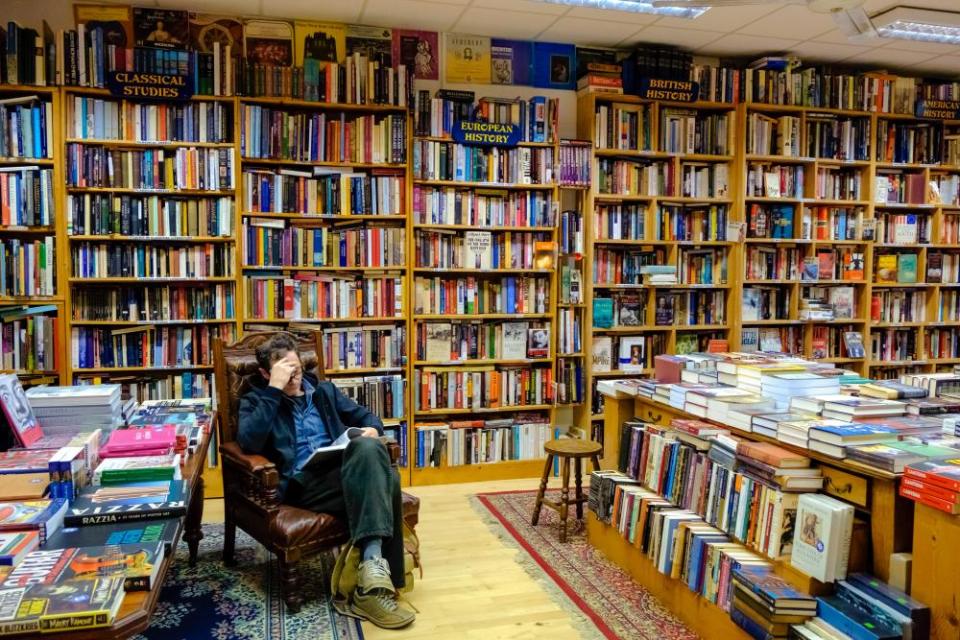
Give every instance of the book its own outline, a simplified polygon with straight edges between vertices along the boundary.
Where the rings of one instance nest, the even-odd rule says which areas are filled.
[[[790,562],[793,566],[808,575],[825,582],[831,582],[845,577],[849,555],[849,549],[853,526],[853,507],[825,495],[802,494],[798,503],[797,520]]]
[[[503,336],[502,355],[504,359],[511,360],[523,360],[527,358],[528,352],[529,326],[527,322],[506,322],[502,324],[503,330]]]
[[[466,231],[464,235],[465,257],[464,263],[467,268],[473,269],[484,270],[491,269],[492,265],[492,236],[491,232],[476,231]]]
[[[897,281],[901,283],[914,283],[918,282],[917,263],[918,258],[916,254],[904,253],[899,255],[897,266]]]
[[[167,49],[184,49],[189,41],[189,29],[188,12],[183,10],[177,10],[133,7],[133,43],[138,47],[147,47]]]
[[[883,254],[877,257],[877,266],[874,280],[878,283],[896,283],[898,275],[898,256],[895,254]]]
[[[592,370],[596,372],[608,372],[612,370],[612,364],[613,360],[612,351],[612,340],[611,336],[595,336],[592,342]]]
[[[766,567],[743,566],[733,569],[732,579],[740,586],[760,596],[762,600],[775,610],[788,609],[816,611],[816,599],[809,595],[796,589],[785,580]]]
[[[913,622],[912,637],[917,639],[926,637],[930,634],[931,616],[930,608],[922,603],[917,601],[902,591],[868,574],[860,573],[853,573],[846,578],[849,583],[856,586],[880,602],[905,616],[909,617]]]
[[[491,84],[491,39],[487,37],[450,33],[444,33],[445,67],[445,82],[459,84]]]
[[[294,62],[294,29],[290,22],[279,20],[251,20],[244,21],[244,55],[249,65],[258,65],[282,67],[292,66]]]
[[[593,324],[594,328],[613,328],[613,312],[614,308],[613,299],[609,298],[594,298],[593,303]]]
[[[131,482],[181,479],[181,454],[171,453],[164,456],[144,456],[109,458],[102,461],[93,472],[91,482],[94,486],[123,484]]]
[[[44,436],[43,432],[24,391],[17,375],[13,374],[2,374],[0,378],[0,406],[2,406],[4,416],[19,446],[28,447]]]
[[[543,42],[533,42],[533,86],[550,89],[571,90],[576,89],[576,59],[575,46],[571,44],[566,44]]]
[[[66,548],[145,544],[157,542],[162,543],[166,554],[172,553],[174,544],[177,539],[182,523],[175,518],[141,522],[134,522],[78,527],[63,527],[47,540],[46,549],[61,549]]]
[[[813,440],[844,446],[848,444],[875,444],[899,440],[899,433],[896,429],[876,424],[857,424],[851,423],[844,425],[821,425],[810,428],[809,437]]]
[[[31,608],[42,611],[39,617],[39,629],[43,632],[53,632],[95,628],[111,626],[123,602],[124,596],[124,579],[120,577],[95,577],[88,579],[66,580],[51,585],[45,584],[31,586],[24,595],[31,603]]]
[[[31,552],[37,549],[40,543],[40,536],[38,531],[11,531],[0,533],[0,565],[9,566],[15,566],[19,565],[25,556]]]
[[[641,372],[646,365],[645,342],[645,337],[641,336],[622,336],[619,341],[619,346],[618,369],[625,372]]]
[[[108,487],[84,487],[65,513],[64,526],[85,526],[180,517],[186,514],[186,498],[183,480],[129,483],[125,485]]]
[[[63,525],[68,505],[67,500],[62,499],[48,500],[49,499],[0,503],[0,532],[23,531],[38,531],[41,545]]]
[[[847,332],[843,332],[843,342],[848,358],[862,358],[866,356],[861,333],[854,331],[849,331]]]
[[[533,46],[531,42],[525,41],[494,38],[491,41],[491,79],[493,84],[532,85],[533,59]]]
[[[548,358],[550,351],[550,328],[540,327],[538,328],[532,328],[528,330],[527,349],[526,358]]]
[[[960,456],[955,457],[921,461],[909,464],[904,469],[905,477],[913,477],[925,482],[956,492],[960,492]]]
[[[155,581],[166,552],[162,541],[72,548],[64,550],[69,553],[69,559],[63,564],[62,569],[57,577],[57,582],[79,580],[89,580],[99,577],[119,577],[123,579],[123,586],[126,591],[150,591],[155,585]]]
[[[438,33],[434,31],[426,31],[403,29],[393,29],[391,58],[394,64],[403,64],[408,69],[413,71],[416,80],[438,80],[440,51]]]

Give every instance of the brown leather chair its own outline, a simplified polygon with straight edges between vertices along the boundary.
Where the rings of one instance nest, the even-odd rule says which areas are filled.
[[[237,526],[278,556],[282,574],[281,586],[285,603],[292,612],[298,611],[303,603],[297,563],[305,556],[334,548],[348,541],[348,531],[345,523],[329,514],[317,513],[282,504],[279,495],[279,473],[274,464],[264,457],[243,452],[236,442],[240,398],[250,387],[250,377],[260,375],[255,356],[256,348],[278,332],[250,333],[233,345],[226,345],[219,338],[214,342],[215,382],[217,392],[224,490],[225,531],[223,553],[224,563],[234,564],[235,536]],[[321,339],[319,331],[310,339],[299,338],[299,351],[306,369],[323,378]],[[403,509],[405,523],[414,528],[418,521],[419,499],[404,493]],[[392,439],[387,445],[394,465],[399,456],[399,447]],[[297,339],[297,334],[288,334]]]

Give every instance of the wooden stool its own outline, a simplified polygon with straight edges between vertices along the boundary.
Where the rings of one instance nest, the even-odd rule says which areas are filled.
[[[555,439],[546,443],[544,447],[547,456],[532,519],[532,526],[538,525],[541,508],[545,505],[557,511],[561,519],[560,542],[566,542],[568,509],[569,504],[575,504],[577,520],[583,519],[583,503],[587,501],[582,489],[582,459],[591,458],[595,471],[600,469],[599,453],[602,448],[599,443],[580,439]],[[546,488],[555,457],[561,457],[562,494],[560,501],[556,502],[545,499]],[[574,499],[569,498],[570,473],[569,460],[574,459],[576,491]]]

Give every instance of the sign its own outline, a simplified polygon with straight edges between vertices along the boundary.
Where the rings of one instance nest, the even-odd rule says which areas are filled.
[[[960,101],[952,100],[918,100],[916,106],[916,116],[919,117],[954,120],[955,119],[960,119]]]
[[[660,100],[678,102],[694,102],[698,99],[699,91],[698,83],[690,81],[661,79],[646,77],[641,77],[639,81],[637,95],[641,98],[653,100]]]
[[[112,95],[122,98],[156,100],[189,100],[193,95],[193,81],[191,76],[168,74],[131,72],[123,71],[110,71],[107,77],[107,85]]]
[[[460,121],[455,124],[452,132],[453,140],[461,144],[482,146],[514,147],[521,141],[522,133],[520,125],[467,121]]]

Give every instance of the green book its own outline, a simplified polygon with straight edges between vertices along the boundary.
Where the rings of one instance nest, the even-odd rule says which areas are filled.
[[[593,301],[593,326],[596,328],[611,328],[613,325],[613,300],[609,298],[595,298]]]
[[[898,262],[898,277],[897,279],[899,283],[916,283],[918,273],[917,254],[900,254]]]

